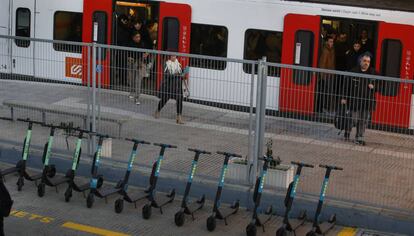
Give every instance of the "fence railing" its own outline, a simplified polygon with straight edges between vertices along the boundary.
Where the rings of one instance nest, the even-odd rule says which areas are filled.
[[[263,155],[266,143],[272,139],[274,156],[279,156],[286,165],[295,160],[315,164],[330,164],[343,167],[345,171],[334,174],[327,196],[344,201],[362,203],[389,208],[414,210],[414,177],[413,142],[412,131],[413,127],[412,78],[402,79],[357,73],[335,71],[271,63],[264,61],[249,61],[104,45],[0,36],[0,102],[14,100],[22,103],[26,102],[29,108],[16,108],[14,112],[17,117],[39,119],[45,114],[48,123],[73,122],[77,126],[84,126],[86,118],[87,128],[115,136],[140,138],[148,141],[170,143],[180,147],[176,150],[168,151],[162,168],[183,175],[188,171],[192,157],[185,149],[193,147],[214,151],[229,151],[242,154],[248,164],[243,168],[231,168],[229,175],[236,184],[252,185],[261,165],[257,157]],[[131,145],[119,139],[114,139],[105,144],[105,154],[115,167],[127,161]],[[298,191],[303,194],[317,195],[324,173],[322,169],[305,170]],[[222,156],[212,155],[200,160],[197,178],[214,180],[218,177],[222,163]],[[0,122],[3,129],[1,140],[20,146],[25,126],[15,123]],[[137,159],[138,167],[149,167],[159,151],[154,147],[143,147]],[[277,188],[271,183],[268,187],[273,190],[285,191],[286,184],[278,183]],[[68,148],[64,138],[56,144],[56,150]],[[4,105],[0,111],[0,116],[9,116],[9,107]],[[42,112],[42,107],[56,107],[56,112]],[[36,132],[46,137],[47,130],[38,127]],[[288,181],[290,177],[285,170],[280,172]],[[44,140],[39,139],[33,144],[40,147]],[[341,134],[334,124],[343,129]],[[231,164],[236,167],[244,167],[240,164]],[[15,40],[26,40],[24,44]]]

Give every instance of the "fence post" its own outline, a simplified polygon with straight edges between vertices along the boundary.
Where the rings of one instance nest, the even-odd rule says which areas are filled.
[[[88,45],[87,48],[87,74],[87,87],[88,91],[87,96],[87,114],[86,127],[83,128],[91,131],[91,85],[91,65],[92,67],[91,60],[91,49],[92,49],[90,45]],[[87,151],[88,155],[92,155],[93,154],[92,151],[91,136],[88,136],[88,140]]]
[[[92,45],[92,71],[91,69],[92,77],[92,100],[91,105],[92,115],[91,128],[92,132],[96,132],[96,79],[97,59],[96,45],[95,41]],[[94,152],[96,145],[95,141],[96,141],[95,137],[92,141],[92,152]]]
[[[248,144],[248,165],[246,179],[247,183],[249,183],[250,187],[253,187],[255,181],[253,176],[252,169],[255,158],[254,159],[255,153],[254,137],[255,135],[253,122],[254,120],[253,116],[254,110],[254,105],[255,107],[254,100],[255,78],[255,67],[256,63],[251,63],[251,82],[250,87],[251,85],[250,96],[250,104],[249,119],[249,123]]]
[[[263,156],[263,150],[265,131],[266,100],[267,82],[267,74],[266,57],[263,57],[263,59],[259,60],[258,69],[258,75],[256,101],[256,116],[255,123],[256,121],[255,140],[255,153],[253,165],[253,178],[256,178],[259,171],[259,162],[258,158]]]

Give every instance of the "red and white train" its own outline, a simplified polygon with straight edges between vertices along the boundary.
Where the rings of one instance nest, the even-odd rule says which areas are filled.
[[[34,38],[92,42],[94,25],[98,24],[97,41],[102,44],[116,44],[116,19],[121,13],[144,14],[146,20],[155,20],[158,24],[157,49],[164,50],[174,44],[179,52],[242,59],[256,59],[266,54],[268,61],[286,64],[294,64],[311,67],[317,67],[321,43],[322,29],[327,26],[347,32],[350,40],[355,39],[363,29],[367,31],[374,45],[374,55],[375,67],[382,75],[400,78],[402,80],[412,80],[414,72],[411,63],[414,51],[414,12],[322,4],[294,1],[264,0],[169,0],[162,1],[114,0],[0,0],[0,35],[24,36]],[[11,73],[77,83],[82,83],[82,53],[82,49],[74,47],[67,49],[51,44],[29,43],[16,40],[11,44],[4,44],[5,40],[0,38],[0,73]],[[251,77],[250,71],[243,67],[230,64],[212,67],[195,65],[190,64],[190,81],[192,97],[207,101],[226,101],[235,105],[249,105],[250,93],[248,81]],[[267,100],[267,108],[280,112],[291,112],[312,116],[315,112],[316,77],[312,77],[307,81],[299,83],[291,73],[269,74]],[[376,95],[378,104],[371,120],[376,124],[407,129],[414,129],[414,99],[412,85],[400,82],[386,93],[379,91]],[[229,83],[219,83],[220,78],[235,71],[238,76]],[[198,75],[209,72],[209,82],[203,81],[191,80],[191,75]],[[48,58],[62,62],[51,71],[41,68],[47,68]],[[108,69],[111,62],[111,56],[107,55],[101,63]],[[236,83],[240,88],[238,93],[223,93],[219,91],[233,91]],[[105,83],[110,83],[111,77],[107,75]],[[221,35],[211,40],[210,35]]]

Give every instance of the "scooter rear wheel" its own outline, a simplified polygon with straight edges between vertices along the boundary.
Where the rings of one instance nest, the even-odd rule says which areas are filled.
[[[213,231],[215,230],[216,226],[216,220],[214,216],[209,216],[207,220],[207,227],[208,231],[212,232]]]
[[[184,212],[180,211],[176,213],[174,218],[175,222],[176,225],[179,226],[183,226],[185,219],[185,217]]]
[[[142,209],[142,217],[145,219],[149,219],[151,216],[152,212],[152,208],[150,204],[145,204]]]
[[[246,228],[246,235],[249,236],[256,236],[257,232],[257,228],[255,224],[253,223],[249,223]]]
[[[124,201],[121,199],[117,199],[115,202],[115,212],[119,214],[120,213],[124,210],[123,209]]]

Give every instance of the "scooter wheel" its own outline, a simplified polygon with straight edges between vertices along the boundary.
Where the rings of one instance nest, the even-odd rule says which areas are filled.
[[[145,219],[149,219],[151,216],[152,212],[152,208],[150,204],[145,204],[142,209],[142,217]]]
[[[216,226],[216,220],[214,216],[209,216],[207,220],[207,227],[208,231],[212,232],[213,231],[215,230]]]
[[[17,183],[16,182],[17,188],[18,189],[16,190],[21,191],[24,184],[24,179],[20,177],[19,176]]]
[[[91,208],[93,206],[94,200],[94,195],[91,193],[89,193],[87,197],[87,208]]]
[[[313,231],[311,231],[307,233],[306,236],[317,236],[315,232]]]
[[[56,174],[56,169],[55,165],[51,165],[49,170],[47,174],[47,175],[49,178],[53,178]]]
[[[45,185],[44,183],[40,183],[38,186],[38,190],[37,192],[39,197],[43,197],[45,194]]]
[[[287,232],[285,228],[283,227],[279,228],[276,232],[276,236],[287,236]]]
[[[184,224],[185,218],[184,212],[180,211],[176,213],[174,218],[175,222],[176,225],[178,226],[182,226]]]
[[[64,195],[65,197],[65,202],[69,202],[72,196],[72,189],[71,188],[67,188]]]
[[[123,210],[124,201],[121,199],[117,199],[115,202],[114,209],[115,207],[115,212],[117,213],[121,213]]]
[[[257,230],[257,228],[255,224],[253,223],[249,223],[246,228],[246,235],[249,236],[256,236]]]

